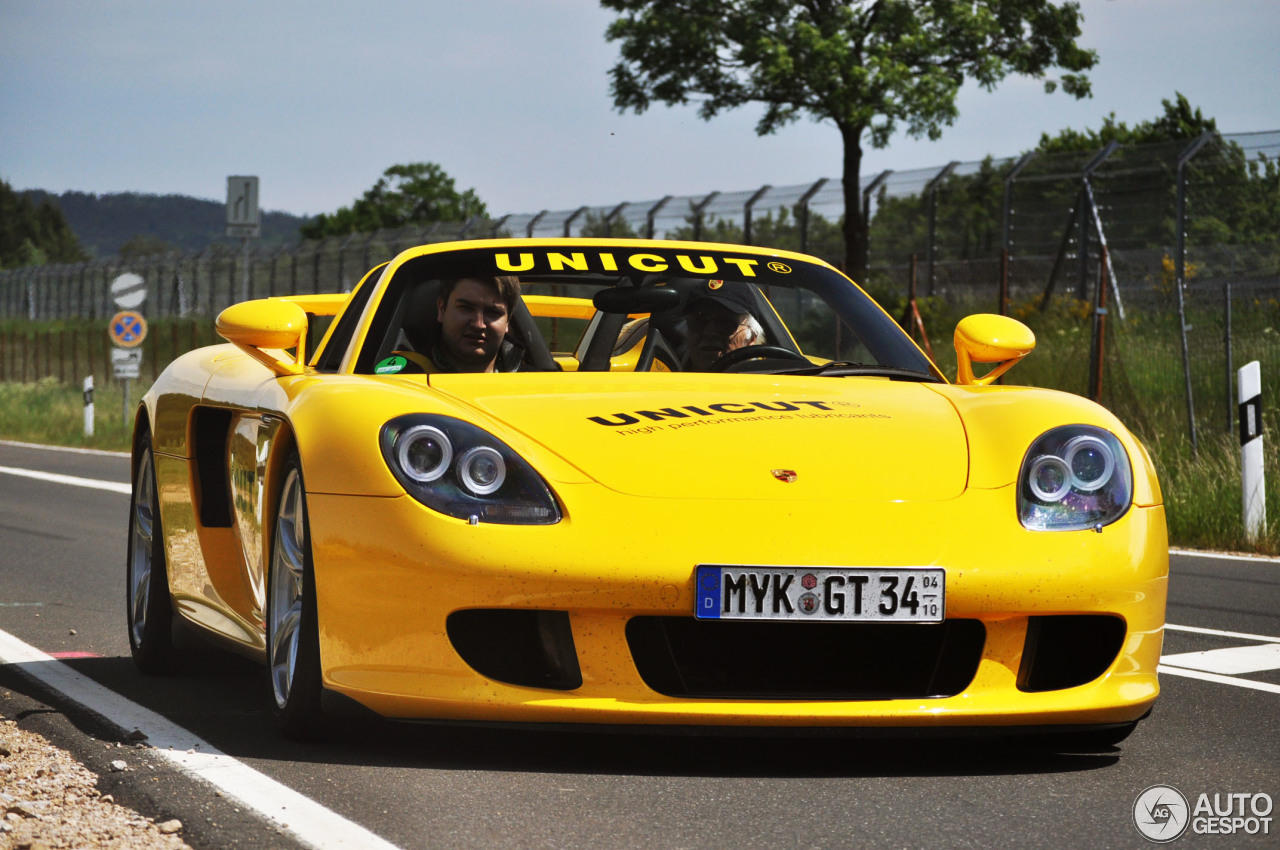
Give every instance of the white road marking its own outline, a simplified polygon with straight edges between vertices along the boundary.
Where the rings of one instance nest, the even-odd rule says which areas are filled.
[[[0,630],[0,663],[13,664],[18,670],[126,730],[136,729],[145,734],[154,754],[171,762],[186,774],[213,786],[308,846],[320,850],[394,850],[395,845],[294,790],[227,755],[185,729],[76,672],[73,668]]]
[[[1166,624],[1166,630],[1208,635],[1257,641],[1280,643],[1280,637],[1267,636],[1227,631],[1198,627]]]
[[[84,448],[46,445],[16,441],[0,440],[0,445],[24,448],[103,456],[130,457],[130,453]]]
[[[1169,548],[1170,554],[1191,556],[1191,557],[1241,561],[1280,565],[1280,559],[1270,557],[1262,555],[1236,554],[1176,548]]]
[[[1222,675],[1214,673],[1168,666],[1162,664],[1157,667],[1159,674],[1167,674],[1237,687],[1262,691],[1276,694],[1280,694],[1280,685]]]
[[[121,493],[127,495],[131,494],[131,485],[126,483],[78,477],[27,469],[0,466],[0,474],[6,474],[57,483]]]
[[[1167,655],[1161,658],[1161,663],[1187,669],[1192,669],[1227,675],[1235,675],[1280,669],[1280,642],[1251,646],[1224,648]]]

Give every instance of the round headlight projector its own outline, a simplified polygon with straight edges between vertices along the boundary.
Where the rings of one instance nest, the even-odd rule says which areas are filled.
[[[440,479],[449,469],[453,456],[453,447],[447,435],[441,429],[428,425],[417,425],[402,433],[396,445],[397,458],[404,473],[418,483],[429,483]]]
[[[489,495],[500,489],[506,478],[506,465],[501,454],[496,449],[486,446],[477,446],[466,451],[458,461],[458,479],[466,489],[476,495]]]
[[[1088,435],[1080,435],[1068,441],[1064,448],[1064,460],[1070,471],[1072,487],[1082,492],[1093,492],[1106,485],[1110,480],[1115,470],[1116,461],[1112,450],[1099,438]]]
[[[1042,502],[1052,503],[1060,501],[1070,492],[1072,480],[1072,472],[1066,461],[1055,455],[1042,455],[1034,460],[1030,468],[1028,483],[1033,495]]]

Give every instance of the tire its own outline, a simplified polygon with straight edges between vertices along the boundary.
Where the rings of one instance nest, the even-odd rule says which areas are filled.
[[[132,659],[143,673],[156,674],[168,672],[174,662],[173,633],[173,610],[168,583],[167,564],[158,501],[154,456],[149,439],[145,436],[140,443],[131,500],[126,569],[126,612]]]
[[[321,705],[321,678],[315,586],[305,494],[299,459],[295,452],[286,465],[278,495],[267,582],[266,633],[268,672],[268,695],[281,732],[288,737],[302,740],[313,739],[323,734],[325,725]]]

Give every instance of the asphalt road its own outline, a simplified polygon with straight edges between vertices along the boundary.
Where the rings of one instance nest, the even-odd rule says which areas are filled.
[[[1174,553],[1165,655],[1169,666],[1154,714],[1122,745],[1105,753],[1043,755],[1024,747],[960,742],[702,738],[528,731],[371,723],[323,743],[304,745],[279,738],[266,708],[265,675],[248,661],[200,649],[183,676],[145,678],[131,665],[124,622],[124,561],[128,495],[0,472],[0,630],[54,656],[89,678],[179,724],[231,756],[401,847],[921,847],[1148,846],[1132,822],[1135,798],[1151,785],[1174,785],[1195,806],[1201,793],[1225,806],[1228,794],[1280,796],[1280,561],[1226,559]],[[149,814],[181,818],[194,847],[299,846],[290,836],[125,741],[119,730],[47,691],[11,667],[0,666],[0,712],[68,747],[101,774],[105,789]],[[127,483],[128,459],[0,444],[0,468],[33,470]],[[1271,811],[1268,835],[1184,833],[1176,847],[1280,846],[1280,811]],[[112,774],[108,762],[124,757],[132,769]]]

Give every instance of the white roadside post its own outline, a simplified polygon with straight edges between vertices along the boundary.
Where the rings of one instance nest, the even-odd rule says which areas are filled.
[[[95,410],[93,398],[94,386],[94,377],[91,375],[84,378],[82,387],[83,391],[84,405],[84,437],[89,438],[94,437],[94,420]]]
[[[1252,361],[1238,370],[1238,386],[1243,504],[1243,515],[1246,537],[1251,542],[1258,540],[1266,531],[1265,490],[1263,443],[1261,412],[1261,382],[1259,361]]]

